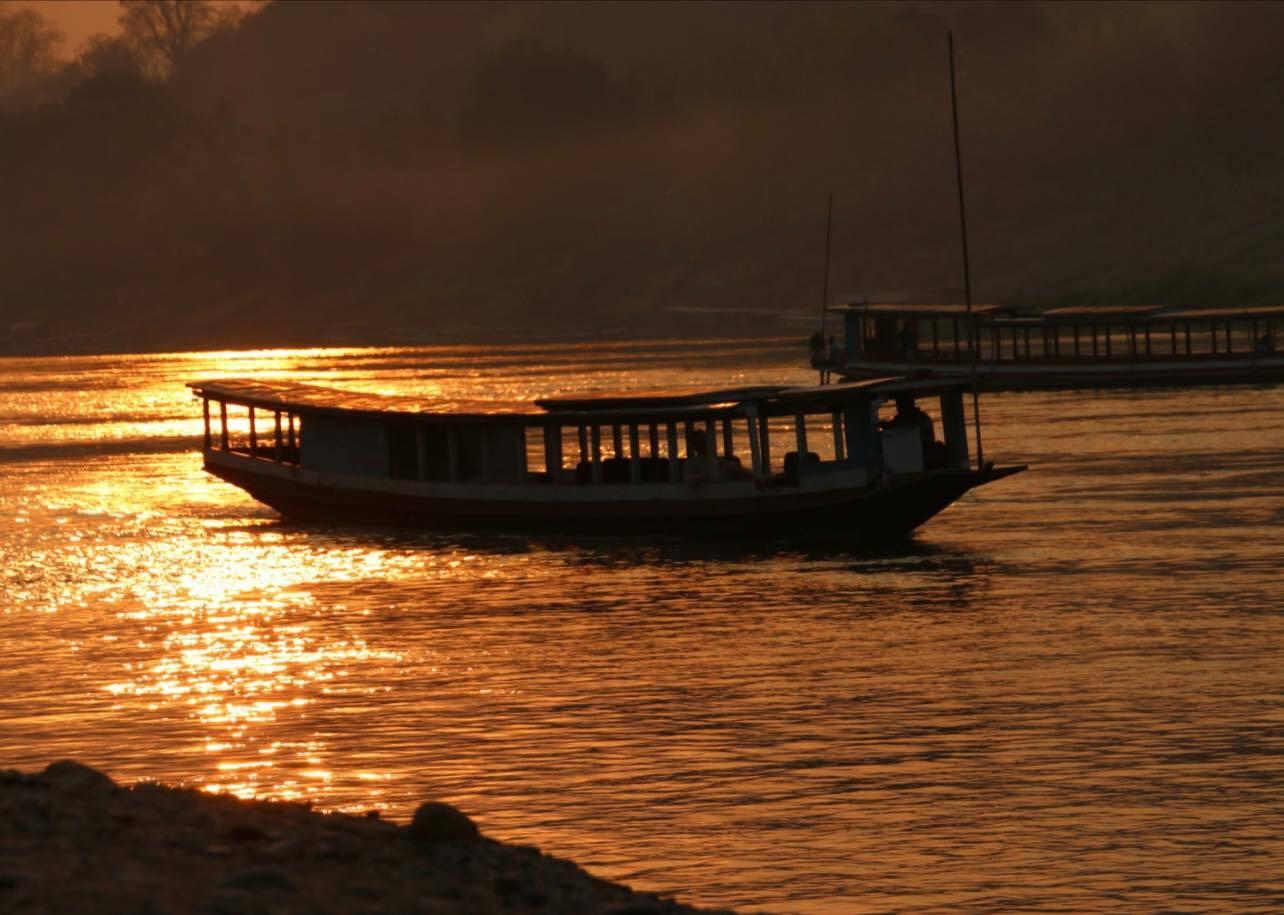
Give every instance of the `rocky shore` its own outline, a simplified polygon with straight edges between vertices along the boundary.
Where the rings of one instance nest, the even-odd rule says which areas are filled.
[[[468,816],[445,804],[425,803],[406,826],[377,817],[319,813],[302,804],[246,800],[147,783],[120,788],[107,775],[74,762],[63,760],[34,775],[0,770],[0,911],[16,913],[128,913],[132,915],[286,915],[290,913],[414,913],[425,915],[478,915],[524,913],[567,915],[672,915],[705,911],[593,877],[573,864],[547,856],[532,847],[510,846],[483,837]]]

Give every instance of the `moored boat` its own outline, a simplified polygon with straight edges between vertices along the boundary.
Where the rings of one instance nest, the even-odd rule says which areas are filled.
[[[1156,386],[1275,382],[1284,380],[1284,353],[1277,348],[1278,330],[1284,326],[1284,306],[1237,309],[1191,309],[1151,306],[1091,306],[1056,308],[1033,315],[993,305],[964,306],[851,303],[829,308],[844,321],[844,349],[833,365],[815,366],[847,380],[901,374],[948,379],[974,377],[980,390],[1064,389],[1127,386]]]
[[[539,400],[526,410],[495,410],[493,406],[372,395],[299,384],[237,379],[190,383],[204,406],[204,468],[290,518],[458,529],[549,529],[813,535],[866,541],[899,539],[974,488],[1025,469],[972,463],[964,410],[965,382],[891,378],[813,387],[763,387]],[[935,406],[935,417],[922,409],[922,402]]]

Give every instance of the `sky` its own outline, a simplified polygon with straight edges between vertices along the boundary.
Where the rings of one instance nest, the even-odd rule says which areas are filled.
[[[114,34],[119,31],[117,20],[119,7],[115,0],[13,0],[12,8],[33,8],[65,34],[66,40],[60,49],[63,56],[73,56],[86,39],[96,33]]]
[[[48,21],[64,33],[66,40],[60,48],[61,56],[69,58],[74,57],[88,38],[97,33],[112,35],[120,31],[117,19],[120,9],[116,0],[11,0],[11,8],[29,8],[38,11]]]

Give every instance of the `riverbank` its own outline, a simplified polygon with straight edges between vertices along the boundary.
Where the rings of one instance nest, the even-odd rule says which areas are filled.
[[[484,837],[466,815],[446,804],[424,803],[408,825],[387,822],[373,812],[364,817],[319,813],[302,804],[254,801],[146,783],[121,788],[102,772],[64,760],[35,775],[0,770],[0,910],[17,913],[199,913],[203,915],[254,915],[258,913],[423,913],[427,915],[487,915],[491,913],[557,913],[561,915],[678,915],[703,911],[594,877],[575,865],[540,853],[536,848],[506,845]]]

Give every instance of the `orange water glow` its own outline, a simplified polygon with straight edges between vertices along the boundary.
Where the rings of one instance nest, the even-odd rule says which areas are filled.
[[[277,377],[362,390],[521,403],[541,393],[811,380],[794,351],[730,342],[689,345],[293,350],[0,361],[0,763],[29,770],[72,755],[128,783],[149,779],[404,819],[427,798],[461,805],[491,835],[575,859],[598,874],[709,906],[828,915],[866,910],[992,911],[997,908],[1227,911],[1275,897],[1284,852],[1281,630],[1278,591],[1284,517],[1284,388],[987,397],[987,457],[1032,463],[1032,471],[977,492],[927,525],[913,543],[885,550],[607,538],[485,537],[292,524],[199,469],[200,410],[183,381],[226,376]]]

